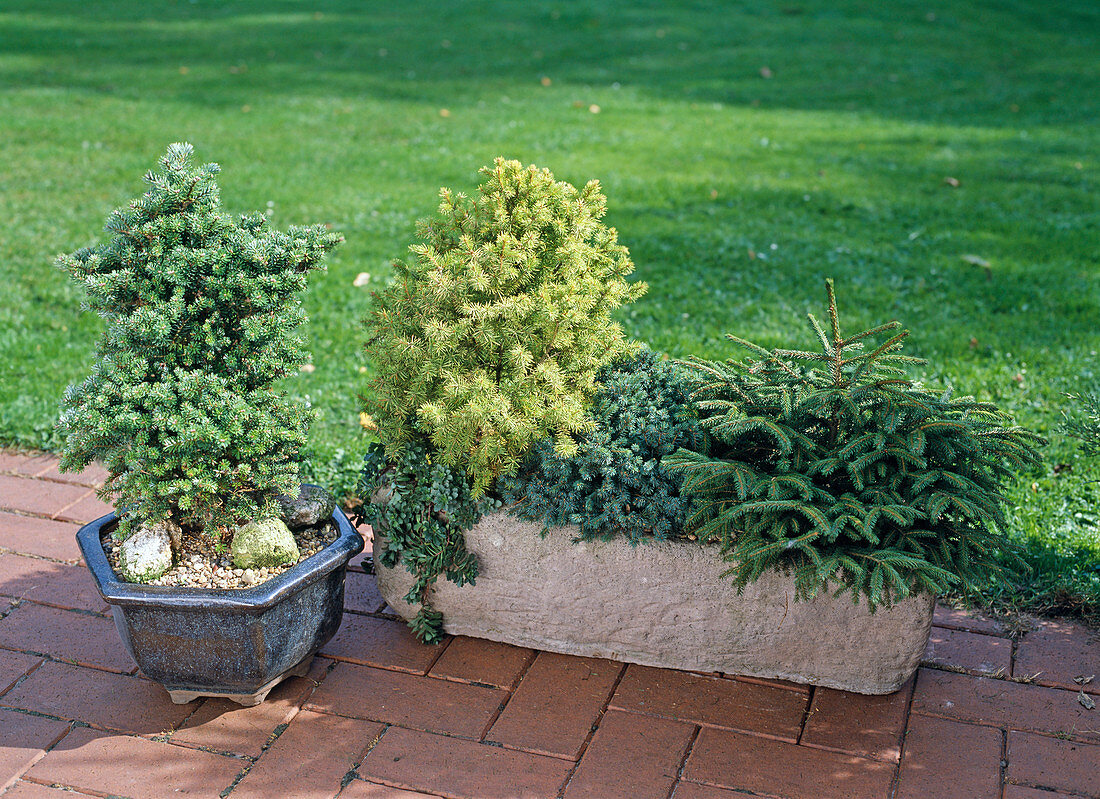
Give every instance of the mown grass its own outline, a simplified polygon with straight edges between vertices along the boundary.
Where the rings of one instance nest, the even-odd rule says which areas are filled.
[[[315,368],[289,388],[310,397],[322,415],[315,428],[314,473],[347,488],[363,446],[356,397],[369,377],[359,329],[371,287],[382,285],[414,236],[415,220],[433,211],[439,185],[470,190],[478,168],[500,154],[543,165],[576,184],[597,176],[609,197],[609,214],[651,291],[620,317],[629,333],[674,356],[724,356],[726,331],[774,345],[809,343],[800,316],[823,305],[822,278],[833,276],[851,328],[897,317],[914,332],[909,350],[930,360],[924,376],[995,401],[1051,439],[1047,466],[1013,487],[1011,531],[1036,569],[1018,585],[991,587],[987,599],[1014,607],[1093,610],[1100,608],[1100,550],[1094,513],[1100,468],[1057,432],[1064,394],[1100,381],[1100,270],[1098,264],[1100,9],[1091,0],[894,2],[547,2],[403,3],[382,7],[345,2],[70,2],[13,0],[0,7],[0,273],[0,441],[20,446],[56,448],[52,424],[63,388],[86,372],[100,321],[80,311],[80,296],[51,265],[53,256],[96,241],[107,212],[141,191],[140,177],[173,140],[194,142],[200,158],[221,162],[224,205],[232,211],[271,209],[274,224],[329,222],[348,238],[306,297]],[[352,285],[361,271],[372,275],[368,286]]]

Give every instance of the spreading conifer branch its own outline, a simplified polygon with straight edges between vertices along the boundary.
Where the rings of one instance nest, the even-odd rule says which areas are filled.
[[[1018,470],[1038,463],[1041,438],[1018,427],[994,405],[931,391],[905,378],[901,367],[920,360],[897,354],[908,332],[893,321],[844,338],[831,281],[827,282],[829,330],[809,314],[810,326],[821,345],[821,352],[763,348],[730,336],[754,356],[743,361],[687,362],[693,386],[692,399],[707,437],[700,448],[684,447],[666,461],[684,479],[683,491],[697,495],[696,509],[687,523],[701,538],[718,541],[732,566],[729,572],[741,588],[772,567],[792,572],[799,596],[810,597],[829,584],[867,600],[871,608],[923,591],[972,588],[1003,569],[997,554],[1010,548],[1000,531],[1004,524],[1004,484]],[[889,332],[894,334],[867,352],[864,341]]]

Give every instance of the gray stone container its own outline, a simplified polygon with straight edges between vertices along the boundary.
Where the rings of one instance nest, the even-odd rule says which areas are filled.
[[[576,528],[552,528],[544,538],[541,524],[519,520],[502,511],[488,514],[466,534],[466,547],[477,556],[480,570],[475,584],[459,587],[440,577],[432,589],[431,602],[443,614],[445,631],[572,655],[605,658],[650,666],[781,679],[867,694],[885,694],[898,690],[914,673],[927,645],[936,598],[924,593],[870,613],[865,603],[823,592],[812,601],[796,601],[792,576],[770,572],[738,594],[716,547],[670,541],[632,546],[625,539],[575,542]],[[374,560],[382,597],[402,616],[409,619],[419,610],[402,599],[414,582],[402,563],[391,570]],[[375,531],[375,554],[386,547],[384,532]]]
[[[338,507],[331,515],[338,532],[335,542],[279,575],[255,587],[246,589],[208,589],[135,584],[118,580],[102,548],[101,533],[118,518],[112,513],[82,527],[76,538],[103,598],[110,604],[124,646],[145,675],[164,686],[175,703],[184,703],[201,696],[224,697],[246,706],[260,704],[274,686],[289,676],[305,674],[316,651],[334,636],[342,620],[346,563],[365,547],[363,539]]]

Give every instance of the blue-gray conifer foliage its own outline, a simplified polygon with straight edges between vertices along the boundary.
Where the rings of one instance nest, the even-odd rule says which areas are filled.
[[[306,288],[308,272],[323,268],[323,256],[343,239],[321,225],[270,231],[263,213],[234,218],[221,213],[216,164],[193,166],[191,144],[170,144],[158,170],[145,174],[148,192],[108,216],[106,243],[58,257],[58,263],[87,291],[87,306],[107,321],[89,377],[67,390],[58,426],[65,443],[62,469],[79,470],[95,459],[104,460],[109,476],[100,495],[114,499],[123,517],[123,534],[130,524],[168,520],[218,539],[227,527],[273,513],[273,495],[296,490],[311,411],[307,402],[291,398],[277,386],[280,379],[296,372],[307,359],[299,329],[306,319],[297,296]]]
[[[663,460],[682,447],[701,446],[703,431],[689,406],[687,382],[679,365],[659,358],[645,347],[635,355],[615,361],[603,369],[598,378],[599,387],[589,412],[594,428],[578,438],[577,452],[568,456],[560,452],[549,438],[536,443],[518,475],[499,481],[503,499],[513,513],[523,518],[541,521],[547,526],[576,525],[581,539],[624,537],[632,543],[679,537],[691,507],[691,497],[681,493],[682,476],[672,473]]]

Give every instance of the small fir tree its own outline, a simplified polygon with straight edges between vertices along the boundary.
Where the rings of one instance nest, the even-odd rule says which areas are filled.
[[[480,171],[486,178],[475,199],[443,189],[438,217],[420,224],[421,243],[410,247],[414,260],[395,263],[396,282],[374,297],[368,349],[378,371],[366,407],[377,423],[379,436],[395,457],[420,436],[427,436],[438,459],[469,474],[476,496],[485,491],[498,476],[514,472],[527,450],[540,439],[550,435],[563,453],[575,451],[574,436],[591,428],[585,412],[595,391],[599,369],[630,349],[619,326],[610,318],[613,309],[642,295],[646,286],[625,281],[633,266],[614,229],[600,223],[607,204],[595,180],[579,191],[545,170],[499,159]]]
[[[580,437],[576,454],[564,457],[546,438],[535,445],[517,476],[501,480],[502,497],[516,515],[550,525],[577,525],[581,539],[625,537],[632,543],[679,537],[691,507],[691,497],[681,494],[682,476],[671,473],[663,460],[682,447],[699,447],[702,442],[702,431],[688,406],[687,385],[679,365],[658,358],[646,347],[635,356],[617,361],[603,368],[591,412],[595,428]]]
[[[276,388],[279,379],[296,372],[306,358],[298,328],[306,321],[297,296],[306,286],[307,272],[323,267],[322,258],[342,238],[320,226],[290,228],[284,233],[267,229],[264,214],[243,215],[238,221],[221,213],[215,163],[194,168],[190,144],[171,144],[160,162],[161,170],[144,176],[150,188],[143,196],[111,214],[105,227],[111,238],[104,245],[59,257],[58,262],[87,291],[88,303],[107,323],[90,376],[67,391],[58,428],[65,441],[62,469],[79,470],[96,458],[104,461],[109,474],[100,496],[117,498],[124,534],[132,523],[173,522],[187,531],[211,533],[217,542],[226,527],[274,514],[273,498],[278,492],[295,493],[310,414],[308,403],[291,399]]]
[[[933,392],[906,378],[903,366],[924,362],[898,354],[907,331],[900,331],[865,352],[864,343],[901,326],[895,321],[844,338],[840,331],[832,282],[828,280],[829,330],[808,315],[822,351],[768,350],[733,336],[728,337],[754,355],[745,361],[692,361],[695,405],[710,439],[702,449],[682,449],[668,461],[684,478],[684,490],[698,494],[699,506],[688,524],[703,538],[720,542],[739,588],[773,567],[793,571],[798,595],[808,598],[830,583],[866,599],[871,608],[922,591],[941,593],[952,587],[968,590],[1004,570],[996,555],[1010,547],[1000,531],[1005,522],[1003,487],[1014,469],[1038,463],[1040,437],[1013,425],[1011,419],[992,404]]]

